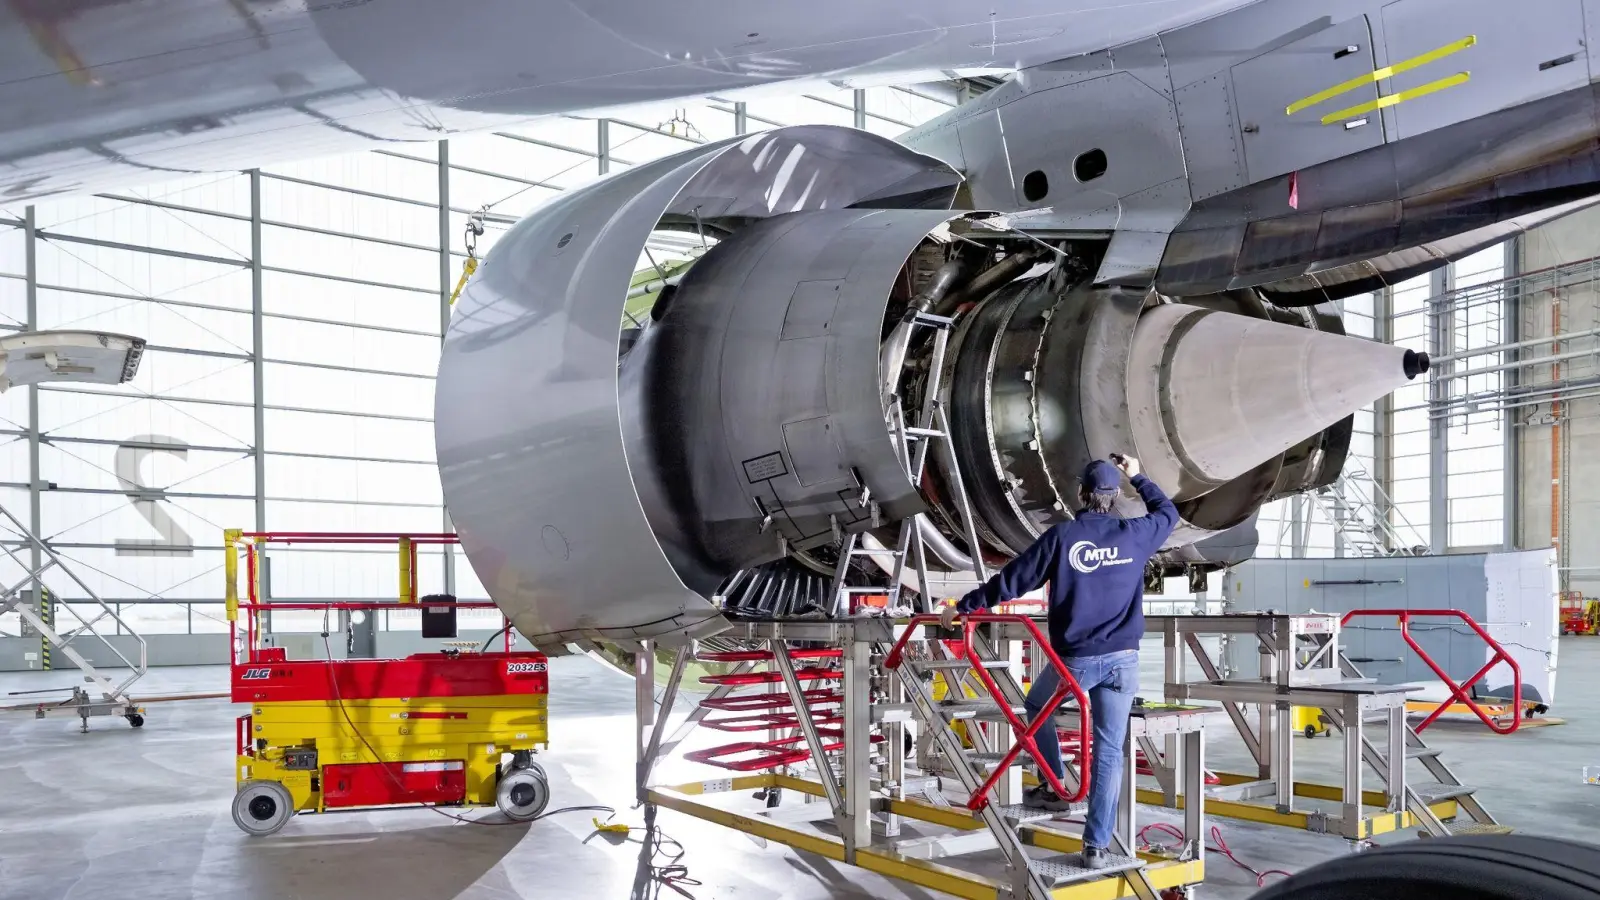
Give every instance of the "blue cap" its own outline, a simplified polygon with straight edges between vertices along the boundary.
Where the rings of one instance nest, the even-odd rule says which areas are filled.
[[[1083,474],[1082,485],[1092,493],[1114,493],[1120,490],[1121,480],[1121,472],[1111,463],[1102,459],[1097,459],[1088,464]]]

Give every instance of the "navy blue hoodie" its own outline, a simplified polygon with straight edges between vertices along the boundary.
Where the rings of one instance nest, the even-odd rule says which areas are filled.
[[[1130,481],[1147,505],[1147,516],[1125,519],[1114,513],[1080,512],[1076,519],[1055,525],[983,585],[963,597],[957,605],[961,612],[975,612],[1033,591],[1048,582],[1048,631],[1054,650],[1063,657],[1093,656],[1137,648],[1144,633],[1142,590],[1144,565],[1171,533],[1179,518],[1176,507],[1157,485],[1141,474]]]

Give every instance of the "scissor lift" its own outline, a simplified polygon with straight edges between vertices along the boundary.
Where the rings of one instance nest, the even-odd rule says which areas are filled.
[[[489,644],[452,644],[439,652],[417,653],[396,659],[289,659],[285,648],[262,646],[262,613],[319,610],[327,622],[338,614],[433,609],[453,617],[458,609],[496,609],[493,603],[417,597],[417,547],[456,543],[452,534],[254,533],[231,530],[225,533],[226,600],[230,627],[232,700],[251,705],[237,723],[235,823],[249,835],[263,837],[279,831],[296,815],[355,809],[406,808],[498,808],[509,820],[526,821],[540,816],[551,797],[546,773],[533,757],[548,744],[548,663],[543,653],[513,650],[510,624],[503,619],[501,648],[489,653]],[[399,550],[399,596],[396,601],[273,602],[259,593],[260,553],[272,543],[310,545],[391,545]],[[245,560],[246,590],[241,599],[237,585],[241,550]]]

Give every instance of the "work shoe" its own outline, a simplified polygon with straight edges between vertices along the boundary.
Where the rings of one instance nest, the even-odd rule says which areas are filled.
[[[1084,867],[1090,870],[1098,870],[1108,867],[1110,863],[1107,849],[1085,846],[1082,853]]]
[[[1032,808],[1056,812],[1066,811],[1071,808],[1070,802],[1061,797],[1047,784],[1042,784],[1025,792],[1022,805]]]

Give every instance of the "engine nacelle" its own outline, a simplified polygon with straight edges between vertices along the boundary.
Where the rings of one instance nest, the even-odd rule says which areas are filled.
[[[1272,497],[1332,481],[1350,437],[1339,421],[1420,370],[1415,354],[1337,334],[1337,318],[1271,308],[1249,292],[1180,303],[1150,293],[1088,286],[1100,242],[1038,239],[984,213],[949,211],[961,179],[950,167],[863,131],[807,125],[704,146],[566,193],[508,231],[462,297],[447,336],[437,387],[438,456],[447,505],[475,571],[519,630],[537,643],[708,635],[722,627],[721,606],[767,615],[827,609],[836,568],[859,580],[870,573],[854,559],[837,566],[845,534],[868,532],[867,546],[894,546],[901,528],[917,528],[930,552],[929,565],[958,583],[976,555],[998,565],[1076,509],[1077,475],[1091,458],[1133,452],[1180,503],[1185,521],[1170,543],[1169,563],[1195,558],[1192,543],[1247,520]],[[699,241],[691,263],[659,271],[650,308],[625,314],[643,249],[664,230]],[[919,424],[935,409],[949,428],[915,480],[900,423]],[[971,528],[955,499],[971,498]]]

